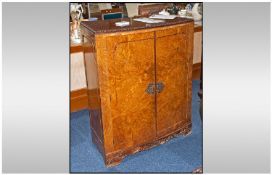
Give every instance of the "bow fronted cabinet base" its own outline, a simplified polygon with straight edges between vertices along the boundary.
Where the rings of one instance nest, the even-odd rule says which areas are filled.
[[[104,159],[106,166],[113,166],[118,164],[128,155],[157,146],[176,136],[189,134],[191,130],[191,115],[192,81],[193,45],[194,27],[194,23],[191,19],[178,18],[155,24],[148,24],[128,18],[130,25],[125,27],[116,27],[114,23],[118,20],[113,20],[89,22],[82,22],[81,27],[83,42],[84,57],[87,77],[88,98],[91,110],[90,115],[90,123],[93,142],[101,153]]]

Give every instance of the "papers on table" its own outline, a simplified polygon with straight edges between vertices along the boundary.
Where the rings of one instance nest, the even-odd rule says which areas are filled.
[[[164,18],[165,19],[169,19],[167,20],[175,19],[177,17],[190,18],[194,18],[190,16],[171,15],[157,14],[153,15],[148,18],[136,18],[132,20],[143,22],[146,23],[158,23],[165,22]]]
[[[137,18],[133,19],[133,20],[141,22],[150,23],[157,23],[166,22],[163,20],[159,20],[147,18]]]
[[[193,17],[191,16],[177,16],[183,18],[193,19]]]
[[[173,19],[177,17],[176,15],[166,15],[160,14],[156,14],[151,16],[148,18],[157,19]]]
[[[118,26],[123,27],[124,26],[128,26],[130,23],[127,21],[122,21],[120,22],[116,22],[115,25]]]

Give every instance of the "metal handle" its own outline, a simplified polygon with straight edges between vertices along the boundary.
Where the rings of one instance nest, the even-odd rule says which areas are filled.
[[[149,83],[147,89],[145,91],[149,94],[154,94],[154,89],[155,85],[154,87],[155,84],[153,83]]]
[[[156,92],[158,93],[162,92],[164,88],[164,84],[162,82],[158,82],[157,84],[156,82]]]
[[[156,83],[149,83],[147,89],[145,91],[149,94],[154,94],[155,92],[155,85],[156,87],[156,93],[158,93],[162,92],[164,88],[164,84],[161,82],[157,82],[159,83],[154,84]]]

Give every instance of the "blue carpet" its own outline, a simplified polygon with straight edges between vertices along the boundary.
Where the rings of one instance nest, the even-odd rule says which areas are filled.
[[[199,98],[197,94],[199,87],[199,81],[193,81],[193,86],[192,93],[193,91],[192,110],[192,134],[186,137],[180,136],[171,140],[164,144],[142,152],[126,157],[120,165],[110,168],[105,167],[102,157],[91,140],[91,136],[89,122],[89,113],[87,110],[71,113],[71,118],[70,122],[71,126],[70,141],[70,171],[73,172],[191,172],[195,169],[202,166],[202,124],[199,113]]]

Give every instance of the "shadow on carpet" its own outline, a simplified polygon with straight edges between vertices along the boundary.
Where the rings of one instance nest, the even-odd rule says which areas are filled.
[[[133,172],[138,173],[145,172],[169,172],[190,173],[202,166],[202,124],[199,113],[199,98],[197,94],[199,87],[199,81],[193,81],[192,96],[193,96],[192,103],[192,134],[186,137],[180,136],[171,140],[164,144],[145,151],[140,152],[125,158],[121,164],[110,168],[106,168],[101,154],[100,154],[91,140],[91,136],[89,122],[89,111],[87,110],[71,113],[70,124],[70,172],[76,173],[85,172],[128,172],[126,173]]]

